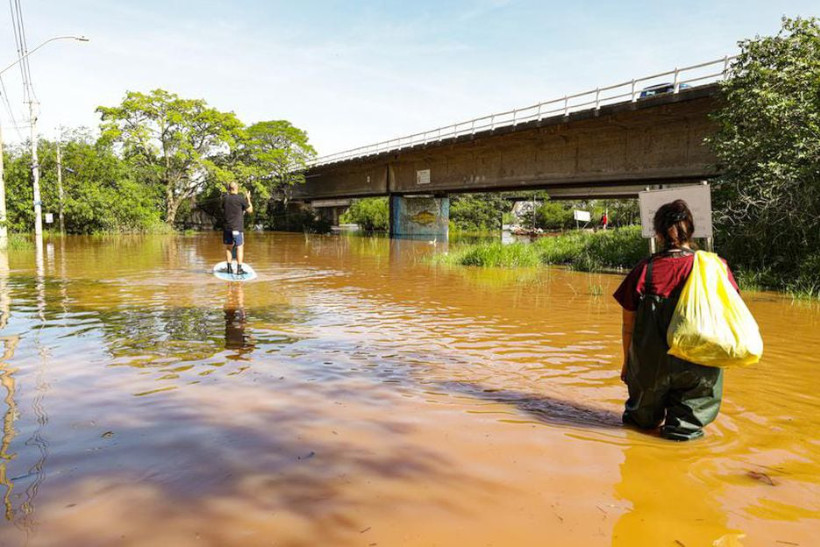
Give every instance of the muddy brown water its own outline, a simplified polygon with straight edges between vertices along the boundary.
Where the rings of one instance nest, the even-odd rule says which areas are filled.
[[[610,296],[622,277],[551,269],[511,271],[435,268],[424,257],[446,249],[418,241],[249,233],[246,256],[260,275],[255,282],[229,285],[208,272],[223,256],[217,234],[192,236],[69,238],[47,242],[40,262],[32,249],[0,253],[0,411],[3,427],[0,453],[1,545],[396,545],[727,546],[817,545],[820,524],[820,306],[765,293],[745,295],[765,337],[766,354],[759,366],[727,372],[724,406],[703,440],[680,444],[622,428],[619,419],[625,388],[620,382],[620,311]]]

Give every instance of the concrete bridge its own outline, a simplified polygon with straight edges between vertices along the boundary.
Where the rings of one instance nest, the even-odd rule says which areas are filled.
[[[699,183],[718,174],[712,153],[703,141],[716,129],[708,117],[719,101],[717,81],[726,75],[729,58],[659,74],[441,128],[319,158],[306,174],[306,184],[293,188],[293,199],[339,208],[350,197],[390,196],[392,235],[446,235],[449,213],[448,193],[543,189],[554,199],[632,197],[648,186]]]

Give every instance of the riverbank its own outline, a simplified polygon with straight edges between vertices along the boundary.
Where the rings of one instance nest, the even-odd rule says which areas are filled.
[[[562,265],[577,271],[590,272],[615,271],[630,269],[648,254],[648,242],[641,237],[640,227],[633,226],[596,232],[568,232],[562,235],[541,238],[530,243],[518,243],[505,244],[499,241],[480,243],[459,247],[445,254],[435,255],[432,259],[434,263],[452,266],[469,266],[495,268],[519,268]],[[820,300],[820,286],[808,276],[801,276],[795,279],[788,279],[771,271],[755,271],[735,267],[733,271],[742,290],[747,291],[771,290],[784,293],[796,299]]]
[[[544,237],[530,243],[521,242],[506,244],[499,242],[480,243],[457,248],[446,254],[437,255],[432,259],[437,263],[458,266],[499,267],[503,268],[534,267],[545,265],[565,265],[575,270],[590,272],[629,268],[647,255],[647,242],[641,238],[639,227],[627,227],[619,229],[597,232],[569,232],[563,235],[551,237]]]

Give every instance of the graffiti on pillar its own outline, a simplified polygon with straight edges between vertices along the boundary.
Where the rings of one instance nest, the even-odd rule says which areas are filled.
[[[421,211],[409,218],[411,222],[422,225],[427,226],[433,225],[437,219],[437,215],[433,212],[427,210]]]
[[[449,199],[445,197],[419,196],[392,196],[392,234],[401,236],[410,235],[446,235],[448,230],[449,212]]]

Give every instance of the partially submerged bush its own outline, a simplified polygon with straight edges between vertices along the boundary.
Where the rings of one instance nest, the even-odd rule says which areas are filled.
[[[466,266],[497,267],[525,267],[555,264],[567,265],[581,271],[597,271],[616,268],[631,267],[647,255],[647,244],[641,237],[639,226],[594,233],[586,232],[574,232],[558,236],[542,238],[532,244],[522,243],[503,244],[499,242],[474,245],[456,249],[448,255],[438,255],[435,261]]]

